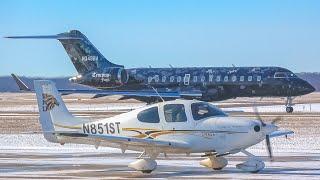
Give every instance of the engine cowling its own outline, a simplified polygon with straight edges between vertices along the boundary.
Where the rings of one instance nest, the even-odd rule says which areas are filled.
[[[123,68],[113,67],[115,68],[108,68],[101,71],[92,72],[85,75],[80,75],[69,79],[72,83],[76,83],[81,84],[98,87],[109,87],[120,86],[125,84],[128,82],[129,76],[126,70]]]

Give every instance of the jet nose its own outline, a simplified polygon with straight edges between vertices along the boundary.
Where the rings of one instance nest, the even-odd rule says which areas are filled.
[[[299,78],[295,81],[293,81],[293,89],[292,94],[296,96],[304,95],[307,94],[311,93],[315,91],[315,89],[311,84],[306,81],[302,79]]]
[[[302,93],[307,94],[311,93],[315,91],[315,89],[311,84],[306,81],[304,81],[304,82],[301,89]]]
[[[308,91],[308,93],[311,93],[315,91],[316,90],[312,85],[308,83],[309,87],[307,87]]]

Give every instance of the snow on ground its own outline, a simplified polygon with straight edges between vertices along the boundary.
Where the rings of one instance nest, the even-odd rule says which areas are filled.
[[[137,159],[138,154],[131,152],[122,155],[119,150],[110,148],[99,148],[97,151],[93,146],[83,145],[73,145],[67,144],[63,146],[47,142],[41,135],[0,135],[0,146],[0,178],[26,178],[49,179],[99,179],[104,178],[123,179],[132,178],[165,179],[169,178],[202,179],[216,178],[221,179],[311,179],[320,179],[320,152],[316,146],[312,147],[307,147],[311,150],[306,149],[298,150],[306,144],[301,144],[303,140],[298,138],[298,144],[293,144],[289,142],[292,140],[285,140],[281,143],[276,141],[273,143],[274,155],[276,160],[272,162],[267,161],[265,148],[263,143],[250,148],[249,151],[256,155],[264,157],[266,168],[257,174],[247,173],[235,168],[236,164],[244,162],[246,157],[239,153],[235,155],[227,156],[229,162],[227,167],[220,171],[214,171],[199,165],[199,161],[203,159],[199,154],[193,154],[189,157],[182,155],[173,155],[169,154],[167,159],[161,156],[157,160],[158,166],[156,170],[150,174],[144,174],[134,171],[126,166]],[[313,140],[319,141],[317,138]]]
[[[320,103],[313,103],[309,104],[297,104],[293,106],[294,108],[294,112],[302,112],[306,113],[311,112],[320,112]],[[285,112],[285,106],[283,105],[272,105],[268,106],[257,106],[258,112]],[[239,111],[248,112],[252,112],[254,111],[252,107],[234,107],[230,108],[221,108],[225,111]]]
[[[71,111],[75,112],[88,111],[127,111],[142,107],[145,105],[142,103],[107,103],[105,104],[67,104],[67,108]],[[15,105],[9,106],[3,105],[5,106],[0,107],[0,112],[38,112],[38,108],[37,105]],[[312,103],[308,104],[297,104],[293,106],[294,108],[294,112],[302,112],[306,113],[311,112],[320,112],[320,103]],[[285,112],[285,106],[283,105],[269,105],[267,106],[257,106],[258,111],[261,112]],[[251,107],[244,107],[238,106],[240,107],[225,108],[221,108],[222,110],[230,112],[234,111],[239,112],[253,112],[253,108]],[[214,105],[218,105],[221,103],[211,103]]]

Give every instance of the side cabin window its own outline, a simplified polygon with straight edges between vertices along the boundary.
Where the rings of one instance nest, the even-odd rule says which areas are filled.
[[[232,80],[233,82],[237,81],[237,76],[233,75],[235,76],[232,76]]]
[[[153,107],[146,109],[138,113],[137,118],[139,121],[147,123],[159,123],[160,121],[158,111],[158,107]]]
[[[240,81],[243,82],[244,80],[244,76],[240,76]]]
[[[213,75],[210,74],[209,77],[209,82],[212,82],[213,80]]]
[[[216,82],[220,82],[221,78],[221,76],[219,75],[217,76],[216,77]]]
[[[248,76],[248,81],[252,81],[252,76]]]
[[[164,106],[164,113],[166,122],[186,122],[187,120],[187,119],[184,106],[183,104],[167,104],[165,105]]]
[[[201,76],[201,82],[205,82],[205,76]]]
[[[257,81],[260,82],[262,78],[260,77],[262,76],[257,76]]]
[[[225,82],[229,81],[228,80],[228,76],[225,76],[224,79]]]
[[[181,82],[182,79],[181,76],[177,76],[177,81],[178,83]]]
[[[159,81],[159,75],[155,75],[155,77],[154,78],[156,83],[160,82]]]
[[[162,76],[162,81],[163,83],[166,82],[166,76]]]
[[[170,76],[170,82],[174,82],[174,76]]]
[[[197,81],[197,76],[193,76],[193,82],[196,83]]]
[[[199,103],[195,103],[191,104],[192,115],[194,120],[199,120],[210,117],[219,116],[227,116],[226,114],[219,109],[212,105],[207,103],[201,102],[197,102]]]

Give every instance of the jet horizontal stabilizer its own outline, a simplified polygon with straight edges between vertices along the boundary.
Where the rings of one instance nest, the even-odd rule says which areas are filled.
[[[3,38],[18,39],[49,39],[66,40],[81,40],[84,38],[80,37],[75,37],[60,35],[42,35],[38,36],[7,36]]]

